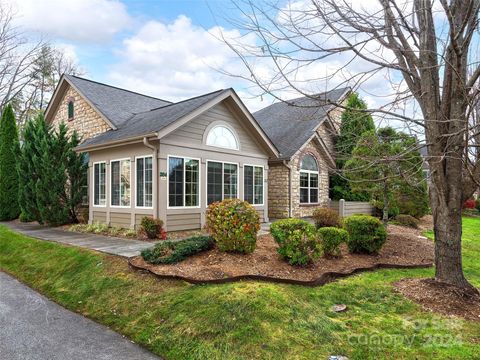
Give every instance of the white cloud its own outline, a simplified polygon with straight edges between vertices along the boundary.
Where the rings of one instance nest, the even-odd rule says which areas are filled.
[[[93,43],[99,43],[107,41],[116,34],[130,25],[131,19],[124,4],[116,0],[7,0],[12,6],[17,16],[16,20],[20,25],[29,30],[38,32],[49,37],[71,41],[77,41]]]

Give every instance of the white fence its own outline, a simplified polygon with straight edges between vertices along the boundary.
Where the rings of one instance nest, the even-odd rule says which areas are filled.
[[[363,214],[372,215],[374,211],[374,207],[368,202],[344,201],[346,200],[342,199],[338,201],[330,201],[330,208],[336,210],[341,217],[344,217],[356,214]]]

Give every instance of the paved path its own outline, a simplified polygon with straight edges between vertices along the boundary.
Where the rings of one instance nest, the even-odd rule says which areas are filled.
[[[88,359],[103,360],[109,359],[114,360],[160,360],[156,356],[106,327],[66,309],[44,297],[3,272],[0,272],[0,359],[19,360],[84,360]]]
[[[55,228],[51,228],[36,224],[16,222],[0,222],[2,224],[17,232],[39,239],[53,241],[86,248],[124,257],[131,257],[139,255],[141,250],[152,247],[155,243],[129,239],[110,237],[101,235],[70,232]]]

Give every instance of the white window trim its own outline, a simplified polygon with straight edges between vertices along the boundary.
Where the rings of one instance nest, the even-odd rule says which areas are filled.
[[[236,165],[237,167],[237,200],[239,197],[240,187],[240,168],[239,163],[233,162],[224,161],[212,160],[206,160],[205,177],[206,175],[205,182],[205,191],[206,189],[205,196],[206,197],[205,202],[205,203],[208,208],[208,163],[210,162],[221,163],[222,165],[222,201],[225,200],[224,195],[224,164],[229,164]]]
[[[219,148],[228,150],[233,151],[240,151],[240,147],[241,147],[240,143],[239,138],[234,128],[228,124],[222,121],[215,121],[208,126],[204,134],[204,136],[203,143],[207,146],[213,148]],[[217,128],[218,127],[223,127],[229,130],[233,135],[237,144],[237,148],[224,147],[224,146],[211,145],[207,144],[207,142],[208,136],[213,129]]]
[[[262,189],[262,203],[260,204],[251,204],[252,206],[256,206],[260,207],[265,205],[265,168],[263,165],[247,164],[243,164],[243,200],[246,201],[245,198],[245,180],[244,182],[245,174],[245,168],[246,166],[255,167],[261,167],[262,169],[262,178],[263,182]],[[253,173],[253,199],[255,199],[255,170]]]
[[[93,183],[92,192],[92,206],[98,208],[105,208],[107,207],[108,199],[108,189],[105,189],[105,205],[95,205],[95,165],[98,164],[105,164],[105,187],[107,187],[108,186],[106,178],[107,176],[107,166],[106,161],[97,161],[99,162],[94,162],[92,168],[93,168],[92,175],[92,185]]]
[[[184,156],[170,155],[170,153],[167,157],[167,195],[166,199],[167,203],[167,209],[197,209],[201,208],[201,190],[200,192],[201,186],[201,159],[192,157]],[[186,159],[191,160],[198,160],[198,206],[169,206],[169,188],[170,166],[170,158],[181,158],[184,160],[183,167],[184,178],[183,183],[183,201],[185,205],[185,199],[186,195],[185,191],[186,189],[185,174],[185,169]]]
[[[112,205],[113,198],[112,195],[112,188],[111,190],[112,184],[112,163],[117,161],[120,162],[126,160],[130,161],[130,184],[132,184],[132,163],[131,158],[122,158],[120,159],[114,159],[110,160],[110,171],[109,182],[110,202],[110,207],[113,208],[118,208],[131,209],[132,207],[132,187],[130,187],[130,205],[128,206],[116,205]],[[120,203],[121,201],[121,193],[120,191]],[[121,190],[121,185],[120,188]]]
[[[316,205],[320,204],[320,198],[319,194],[320,184],[320,173],[319,171],[307,170],[300,170],[299,172],[300,176],[299,181],[299,189],[308,189],[308,202],[301,202],[300,199],[301,195],[299,192],[299,204],[302,205]],[[308,183],[308,187],[304,187],[300,186],[301,177],[301,173],[307,173],[308,175],[308,180],[307,178]],[[310,174],[316,174],[317,176],[317,187],[311,187],[310,184]],[[310,190],[312,189],[317,189],[317,202],[311,202],[310,199]],[[318,163],[317,166],[318,168]]]
[[[136,156],[134,162],[135,160],[135,166],[134,183],[135,189],[134,187],[135,193],[135,208],[138,209],[145,209],[152,210],[153,208],[153,193],[154,189],[153,188],[155,185],[154,176],[156,176],[153,171],[153,156],[151,155],[145,155],[143,156]],[[147,158],[151,158],[152,160],[152,206],[148,207],[149,206],[137,206],[137,175],[137,159],[145,159]],[[145,161],[144,163],[144,167],[143,171],[144,179],[143,190],[144,198],[143,200],[145,205],[145,183],[146,185],[145,178]]]

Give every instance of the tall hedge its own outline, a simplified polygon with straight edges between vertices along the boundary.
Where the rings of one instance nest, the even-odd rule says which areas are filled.
[[[19,151],[19,142],[15,116],[11,105],[7,104],[3,110],[0,122],[0,220],[4,221],[14,219],[18,217],[20,213],[18,198],[18,175],[16,171],[16,161]]]

